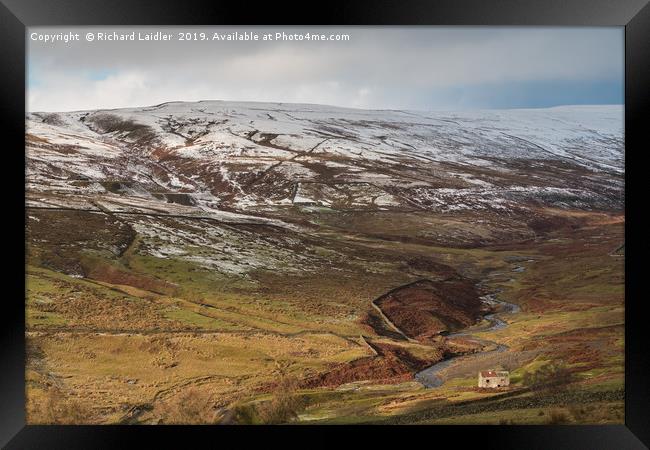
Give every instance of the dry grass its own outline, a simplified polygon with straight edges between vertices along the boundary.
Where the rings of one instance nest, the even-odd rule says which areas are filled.
[[[546,423],[550,425],[557,425],[568,424],[571,420],[569,415],[565,411],[561,409],[553,409],[548,413],[548,418]]]
[[[570,383],[576,381],[576,376],[566,366],[562,361],[554,361],[543,365],[534,371],[525,371],[522,378],[522,384],[527,387],[537,390],[541,389],[560,390],[566,389]]]
[[[238,398],[244,398],[261,386],[270,384],[278,379],[278,362],[301,377],[322,371],[331,365],[365,356],[369,350],[338,337],[325,335],[306,335],[286,337],[261,333],[255,334],[221,333],[202,334],[182,333],[99,335],[90,333],[57,333],[53,335],[35,334],[29,338],[47,355],[47,371],[65,377],[67,387],[89,402],[103,407],[104,420],[112,423],[120,420],[124,408],[145,403],[163,402],[193,387],[204,389],[213,396],[215,407],[226,407]],[[37,380],[28,388],[27,397],[34,396],[41,381]],[[154,419],[145,413],[143,420]]]
[[[154,302],[151,298],[142,298],[131,295],[113,286],[98,284],[91,281],[73,278],[49,270],[30,267],[28,271],[27,285],[28,293],[28,310],[41,313],[52,314],[65,322],[66,328],[85,328],[91,330],[138,330],[160,328],[171,330],[181,328],[181,324],[165,318],[163,314],[164,305]],[[44,323],[35,322],[39,328],[49,328],[52,324],[57,328],[55,323]]]
[[[622,382],[622,267],[619,260],[606,255],[622,235],[619,224],[608,224],[590,231],[573,232],[561,242],[545,242],[506,249],[465,249],[433,247],[425,238],[407,241],[383,240],[356,235],[338,243],[333,234],[322,245],[321,254],[352,255],[342,268],[325,267],[319,272],[281,276],[265,271],[252,272],[247,280],[221,276],[173,258],[159,259],[131,253],[116,263],[120,269],[100,284],[74,278],[40,267],[30,268],[28,283],[28,332],[41,354],[30,358],[44,363],[40,373],[66,380],[58,391],[48,392],[46,375],[33,377],[28,385],[29,423],[118,422],[125,412],[138,405],[153,405],[137,419],[146,423],[213,423],[224,419],[219,415],[237,405],[236,423],[284,423],[294,421],[301,412],[303,398],[313,399],[307,415],[337,417],[344,422],[426,408],[443,397],[453,403],[489,395],[473,391],[477,370],[498,365],[508,366],[517,384],[525,370],[536,371],[538,361],[562,359],[583,378],[578,383],[618,387]],[[446,264],[477,279],[497,270],[516,281],[492,283],[489,288],[504,287],[503,298],[523,305],[524,312],[507,318],[510,323],[504,330],[479,334],[484,338],[510,345],[512,350],[447,369],[443,387],[429,392],[408,384],[377,387],[371,383],[343,395],[334,389],[298,390],[289,376],[302,380],[371,354],[369,349],[352,341],[364,332],[377,339],[358,319],[370,308],[370,300],[416,277],[435,276],[440,268],[433,263]],[[618,409],[609,406],[602,411],[575,409],[564,412],[572,423],[607,422],[618,418]],[[534,255],[536,259],[523,273],[510,273],[511,265],[503,262],[508,255]],[[178,291],[160,295],[148,290],[140,281],[154,278],[180,286]],[[551,417],[551,411],[525,419],[531,423],[565,419]],[[470,420],[516,420],[516,414],[504,413],[501,417],[465,418]],[[414,355],[424,358],[432,353],[428,348],[409,345]],[[413,258],[431,258],[431,264],[405,264]],[[417,233],[391,228],[388,234]],[[129,270],[141,277],[137,280],[120,272]],[[276,389],[259,391],[276,383]],[[94,405],[90,415],[84,405]]]
[[[86,424],[95,423],[95,417],[91,409],[81,402],[65,394],[62,390],[57,387],[49,387],[40,396],[31,398],[27,406],[27,419],[30,424],[65,425],[70,424]]]
[[[234,408],[233,421],[238,424],[283,424],[295,421],[298,417],[299,412],[304,409],[304,400],[297,393],[299,381],[295,376],[282,376],[272,391],[270,399],[265,400],[254,404],[237,404]]]
[[[162,401],[154,412],[154,416],[159,417],[162,424],[214,424],[218,422],[218,415],[215,409],[215,402],[211,398],[210,394],[205,390],[192,387],[180,394],[169,399]]]

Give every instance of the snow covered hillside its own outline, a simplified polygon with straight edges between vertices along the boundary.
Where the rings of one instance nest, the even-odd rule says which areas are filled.
[[[61,113],[32,113],[27,116],[27,174],[28,204],[89,209],[100,207],[118,211],[139,211],[196,215],[205,214],[233,221],[246,220],[244,214],[295,205],[324,207],[340,210],[412,209],[445,212],[466,210],[508,212],[537,205],[591,209],[622,209],[624,164],[623,109],[619,106],[583,106],[522,110],[493,110],[451,113],[381,110],[359,110],[318,105],[206,101],[193,103],[173,102],[150,107]]]

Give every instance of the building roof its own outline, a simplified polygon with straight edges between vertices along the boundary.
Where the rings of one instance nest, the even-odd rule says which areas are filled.
[[[480,374],[483,377],[493,377],[504,376],[508,374],[508,372],[506,371],[499,371],[490,370],[486,371],[481,371]]]

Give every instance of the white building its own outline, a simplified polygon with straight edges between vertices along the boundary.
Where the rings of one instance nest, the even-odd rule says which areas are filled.
[[[485,388],[495,388],[509,386],[510,381],[509,378],[509,371],[501,371],[489,370],[487,371],[480,371],[478,375],[478,387]]]

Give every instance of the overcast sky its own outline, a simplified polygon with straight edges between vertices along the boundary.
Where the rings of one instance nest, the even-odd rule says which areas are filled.
[[[228,100],[315,103],[362,108],[434,110],[445,109],[540,107],[570,104],[623,104],[624,44],[623,28],[571,28],[389,27],[303,28],[281,27],[243,27],[128,27],[82,27],[29,28],[27,37],[28,49],[27,99],[29,111],[60,111],[152,105],[168,101]],[[176,32],[183,31],[213,33],[247,32],[266,33],[343,33],[351,35],[349,41],[179,42],[87,42],[84,35],[90,32]],[[30,40],[32,32],[49,34],[73,32],[80,34],[81,41],[48,43]]]

